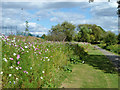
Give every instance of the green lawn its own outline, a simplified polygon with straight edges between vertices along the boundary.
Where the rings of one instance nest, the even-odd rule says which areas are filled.
[[[76,64],[72,65],[73,67],[73,72],[70,74],[69,75],[67,79],[62,83],[61,88],[63,87],[66,88],[118,88],[118,75],[115,70],[113,66],[112,68],[112,65],[106,57],[106,56],[103,55],[99,50],[95,50],[94,48],[90,46],[88,49],[88,54],[89,54],[88,58],[85,62],[85,64]]]

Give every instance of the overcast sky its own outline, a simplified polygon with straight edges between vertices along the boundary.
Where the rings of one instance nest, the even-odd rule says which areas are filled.
[[[63,2],[65,1],[59,2],[46,2],[48,1],[40,2],[35,2],[37,1],[31,2],[2,2],[2,25],[5,26],[17,26],[17,30],[21,31],[21,32],[25,30],[25,21],[27,20],[29,23],[29,31],[33,34],[37,34],[41,35],[43,34],[47,34],[48,30],[50,30],[53,25],[58,25],[56,24],[61,23],[64,21],[68,21],[76,25],[81,24],[96,24],[100,26],[105,30],[107,31],[111,31],[117,34],[118,32],[118,22],[117,9],[118,3],[117,5],[116,0],[111,0],[111,2],[98,2],[88,3],[88,0],[84,2],[74,2],[71,0],[71,2]]]

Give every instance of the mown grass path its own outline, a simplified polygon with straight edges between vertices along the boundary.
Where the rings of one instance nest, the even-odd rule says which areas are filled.
[[[94,47],[92,46],[91,45],[88,49],[88,55],[89,53],[88,60],[86,60],[84,64],[80,63],[82,64],[75,64],[71,66],[73,66],[73,70],[62,84],[60,87],[63,88],[118,88],[118,75],[113,66],[112,63],[111,64],[105,55],[104,57],[104,55],[100,50],[92,48]]]

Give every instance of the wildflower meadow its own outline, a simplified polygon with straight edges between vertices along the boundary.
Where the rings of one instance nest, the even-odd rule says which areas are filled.
[[[60,42],[54,42],[44,41],[44,40],[28,36],[29,37],[22,36],[18,36],[12,35],[8,37],[3,35],[2,34],[1,40],[2,38],[2,70],[0,74],[2,75],[2,88],[43,88],[43,87],[47,88],[51,87],[52,88],[59,87],[59,86],[63,79],[65,79],[66,75],[71,72],[72,72],[72,69],[69,68],[70,64],[73,63],[79,62],[83,60],[84,60],[83,55],[87,55],[87,54],[81,46],[69,44],[64,43]],[[82,50],[77,52],[76,53],[77,48],[81,48],[80,47],[82,48],[77,50]]]

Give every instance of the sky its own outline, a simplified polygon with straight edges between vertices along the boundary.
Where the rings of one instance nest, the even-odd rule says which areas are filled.
[[[12,1],[4,0],[6,1],[2,2],[2,26],[5,27],[16,27],[17,25],[17,29],[6,29],[4,28],[2,32],[2,33],[9,32],[8,30],[12,30],[13,33],[17,31],[21,32],[25,31],[25,21],[28,21],[29,23],[29,29],[30,33],[37,35],[48,34],[48,32],[51,28],[51,27],[56,25],[65,21],[71,22],[73,24],[77,26],[79,24],[95,24],[100,26],[106,31],[111,31],[115,33],[116,34],[118,34],[118,24],[117,7],[118,5],[116,0],[112,0],[109,2],[94,0],[94,2],[90,3],[89,4],[88,0],[80,1],[74,0],[69,0],[69,2],[64,0],[60,1],[61,0],[55,1],[56,0],[48,1],[46,0],[42,2],[34,0],[35,1],[29,1],[24,2],[20,1],[14,2],[16,1]]]

